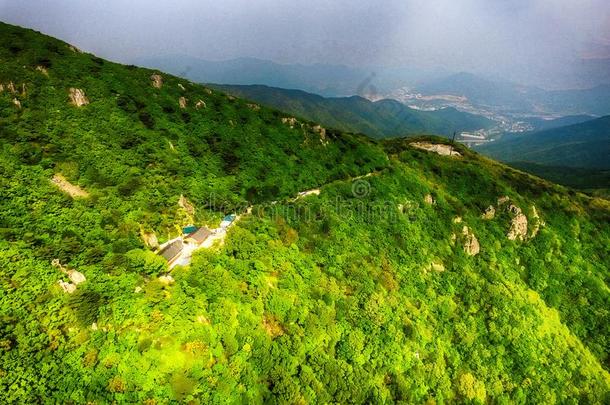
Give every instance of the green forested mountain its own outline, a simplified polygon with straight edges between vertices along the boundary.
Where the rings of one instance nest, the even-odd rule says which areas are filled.
[[[375,138],[382,138],[414,134],[431,133],[449,136],[455,131],[470,131],[490,127],[494,122],[484,117],[459,111],[453,108],[447,108],[435,111],[421,111],[412,109],[397,101],[386,99],[373,102],[359,96],[332,98],[326,98],[299,90],[292,90],[256,85],[211,85],[214,87],[239,97],[256,101],[260,103],[322,124],[329,127],[351,132],[362,133]]]
[[[552,119],[544,119],[536,117],[528,118],[523,119],[534,127],[533,131],[539,131],[563,127],[583,123],[595,119],[596,117],[588,115],[570,115]]]
[[[601,118],[578,124],[531,133],[506,137],[496,142],[490,143],[479,147],[480,151],[502,161],[511,162],[529,162],[543,165],[595,169],[610,169],[610,115]]]
[[[610,399],[609,324],[610,204],[510,169],[459,146],[451,156],[441,156],[415,147],[446,149],[441,138],[379,141],[326,129],[160,72],[115,64],[81,52],[64,43],[29,30],[0,23],[0,389],[0,403],[454,403],[607,403]],[[161,243],[180,234],[183,225],[216,226],[225,213],[242,213],[222,244],[195,252],[191,266],[172,269],[146,245],[154,234]],[[62,272],[77,271],[87,279],[68,294]],[[320,193],[293,200],[297,192],[318,187]]]
[[[547,166],[534,163],[517,161],[508,163],[510,166],[535,175],[555,183],[586,191],[588,193],[604,195],[610,198],[610,169],[605,170],[601,169],[590,169],[561,166]]]

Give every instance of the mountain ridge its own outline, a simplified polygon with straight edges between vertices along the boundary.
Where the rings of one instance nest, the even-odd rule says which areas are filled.
[[[310,120],[319,122],[326,126],[350,132],[362,133],[377,138],[399,136],[427,133],[433,133],[450,136],[455,132],[476,130],[490,127],[494,122],[478,115],[461,112],[451,107],[433,111],[423,111],[412,109],[395,100],[385,99],[374,101],[358,96],[328,98],[296,89],[284,89],[258,85],[239,86],[210,84],[210,86],[230,93],[234,95],[249,99]]]
[[[521,161],[547,165],[564,166],[568,167],[609,170],[610,166],[608,159],[610,155],[610,115],[600,118],[572,125],[540,131],[536,133],[511,136],[477,148],[481,151],[504,161]]]

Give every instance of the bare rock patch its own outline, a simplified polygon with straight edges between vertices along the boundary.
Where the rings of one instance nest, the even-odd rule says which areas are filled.
[[[159,89],[162,87],[163,83],[163,78],[161,75],[157,74],[152,74],[150,77],[150,78],[152,82],[152,86],[158,89]]]
[[[73,198],[85,198],[89,196],[87,192],[78,186],[71,183],[61,174],[55,174],[51,180],[53,184],[54,184],[61,190],[68,194]]]
[[[496,211],[493,205],[491,205],[487,207],[485,211],[482,215],[482,219],[489,220],[494,218],[495,217],[495,213]]]
[[[36,65],[36,70],[43,74],[43,75],[48,76],[48,72],[46,68],[44,66],[38,65],[37,67]]]
[[[527,235],[527,223],[528,225],[527,217],[522,213],[518,213],[511,221],[511,225],[509,230],[507,236],[509,240],[524,240]]]
[[[179,105],[181,109],[185,109],[187,106],[187,99],[184,97],[180,97],[179,100]]]
[[[451,145],[441,144],[434,144],[430,142],[413,142],[409,145],[418,149],[425,150],[431,152],[436,153],[442,156],[447,156],[458,157],[462,155],[459,152],[455,151]]]
[[[466,254],[470,256],[477,255],[480,251],[480,245],[477,238],[471,230],[465,225],[462,230],[462,235],[464,239],[464,243],[463,247]]]
[[[69,91],[69,96],[72,104],[76,106],[76,107],[80,107],[89,104],[89,101],[85,94],[85,93],[82,89],[74,88],[70,88]]]
[[[195,208],[193,204],[183,195],[180,195],[178,202],[178,205],[185,210],[188,214],[192,216],[195,212]]]

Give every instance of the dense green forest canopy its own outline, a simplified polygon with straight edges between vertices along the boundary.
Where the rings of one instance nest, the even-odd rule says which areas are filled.
[[[264,403],[608,403],[610,387],[609,332],[610,204],[506,167],[459,146],[450,157],[421,150],[402,139],[378,143],[361,136],[333,131],[159,72],[115,64],[81,52],[64,43],[32,31],[0,23],[0,357],[0,402],[5,403]],[[144,235],[155,234],[161,242],[178,235],[182,226],[192,223],[214,227],[226,213],[241,213],[250,205],[253,210],[230,229],[224,244],[196,252],[190,267],[176,267],[167,279],[167,264],[146,245]],[[70,295],[57,282],[66,278],[55,261],[87,277]],[[319,187],[321,193],[294,200],[297,192]],[[415,141],[443,143],[442,138],[422,138]]]

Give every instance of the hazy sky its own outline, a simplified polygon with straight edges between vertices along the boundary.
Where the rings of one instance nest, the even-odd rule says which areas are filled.
[[[568,87],[568,81],[583,75],[590,64],[610,69],[610,0],[384,0],[374,1],[352,0],[311,0],[295,2],[275,0],[175,0],[171,1],[135,0],[0,0],[0,20],[36,29],[72,43],[87,51],[118,61],[128,62],[138,57],[179,54],[217,60],[248,56],[288,63],[327,63],[331,64],[442,67],[455,71],[465,70],[486,73],[524,82],[538,82],[557,87]]]

